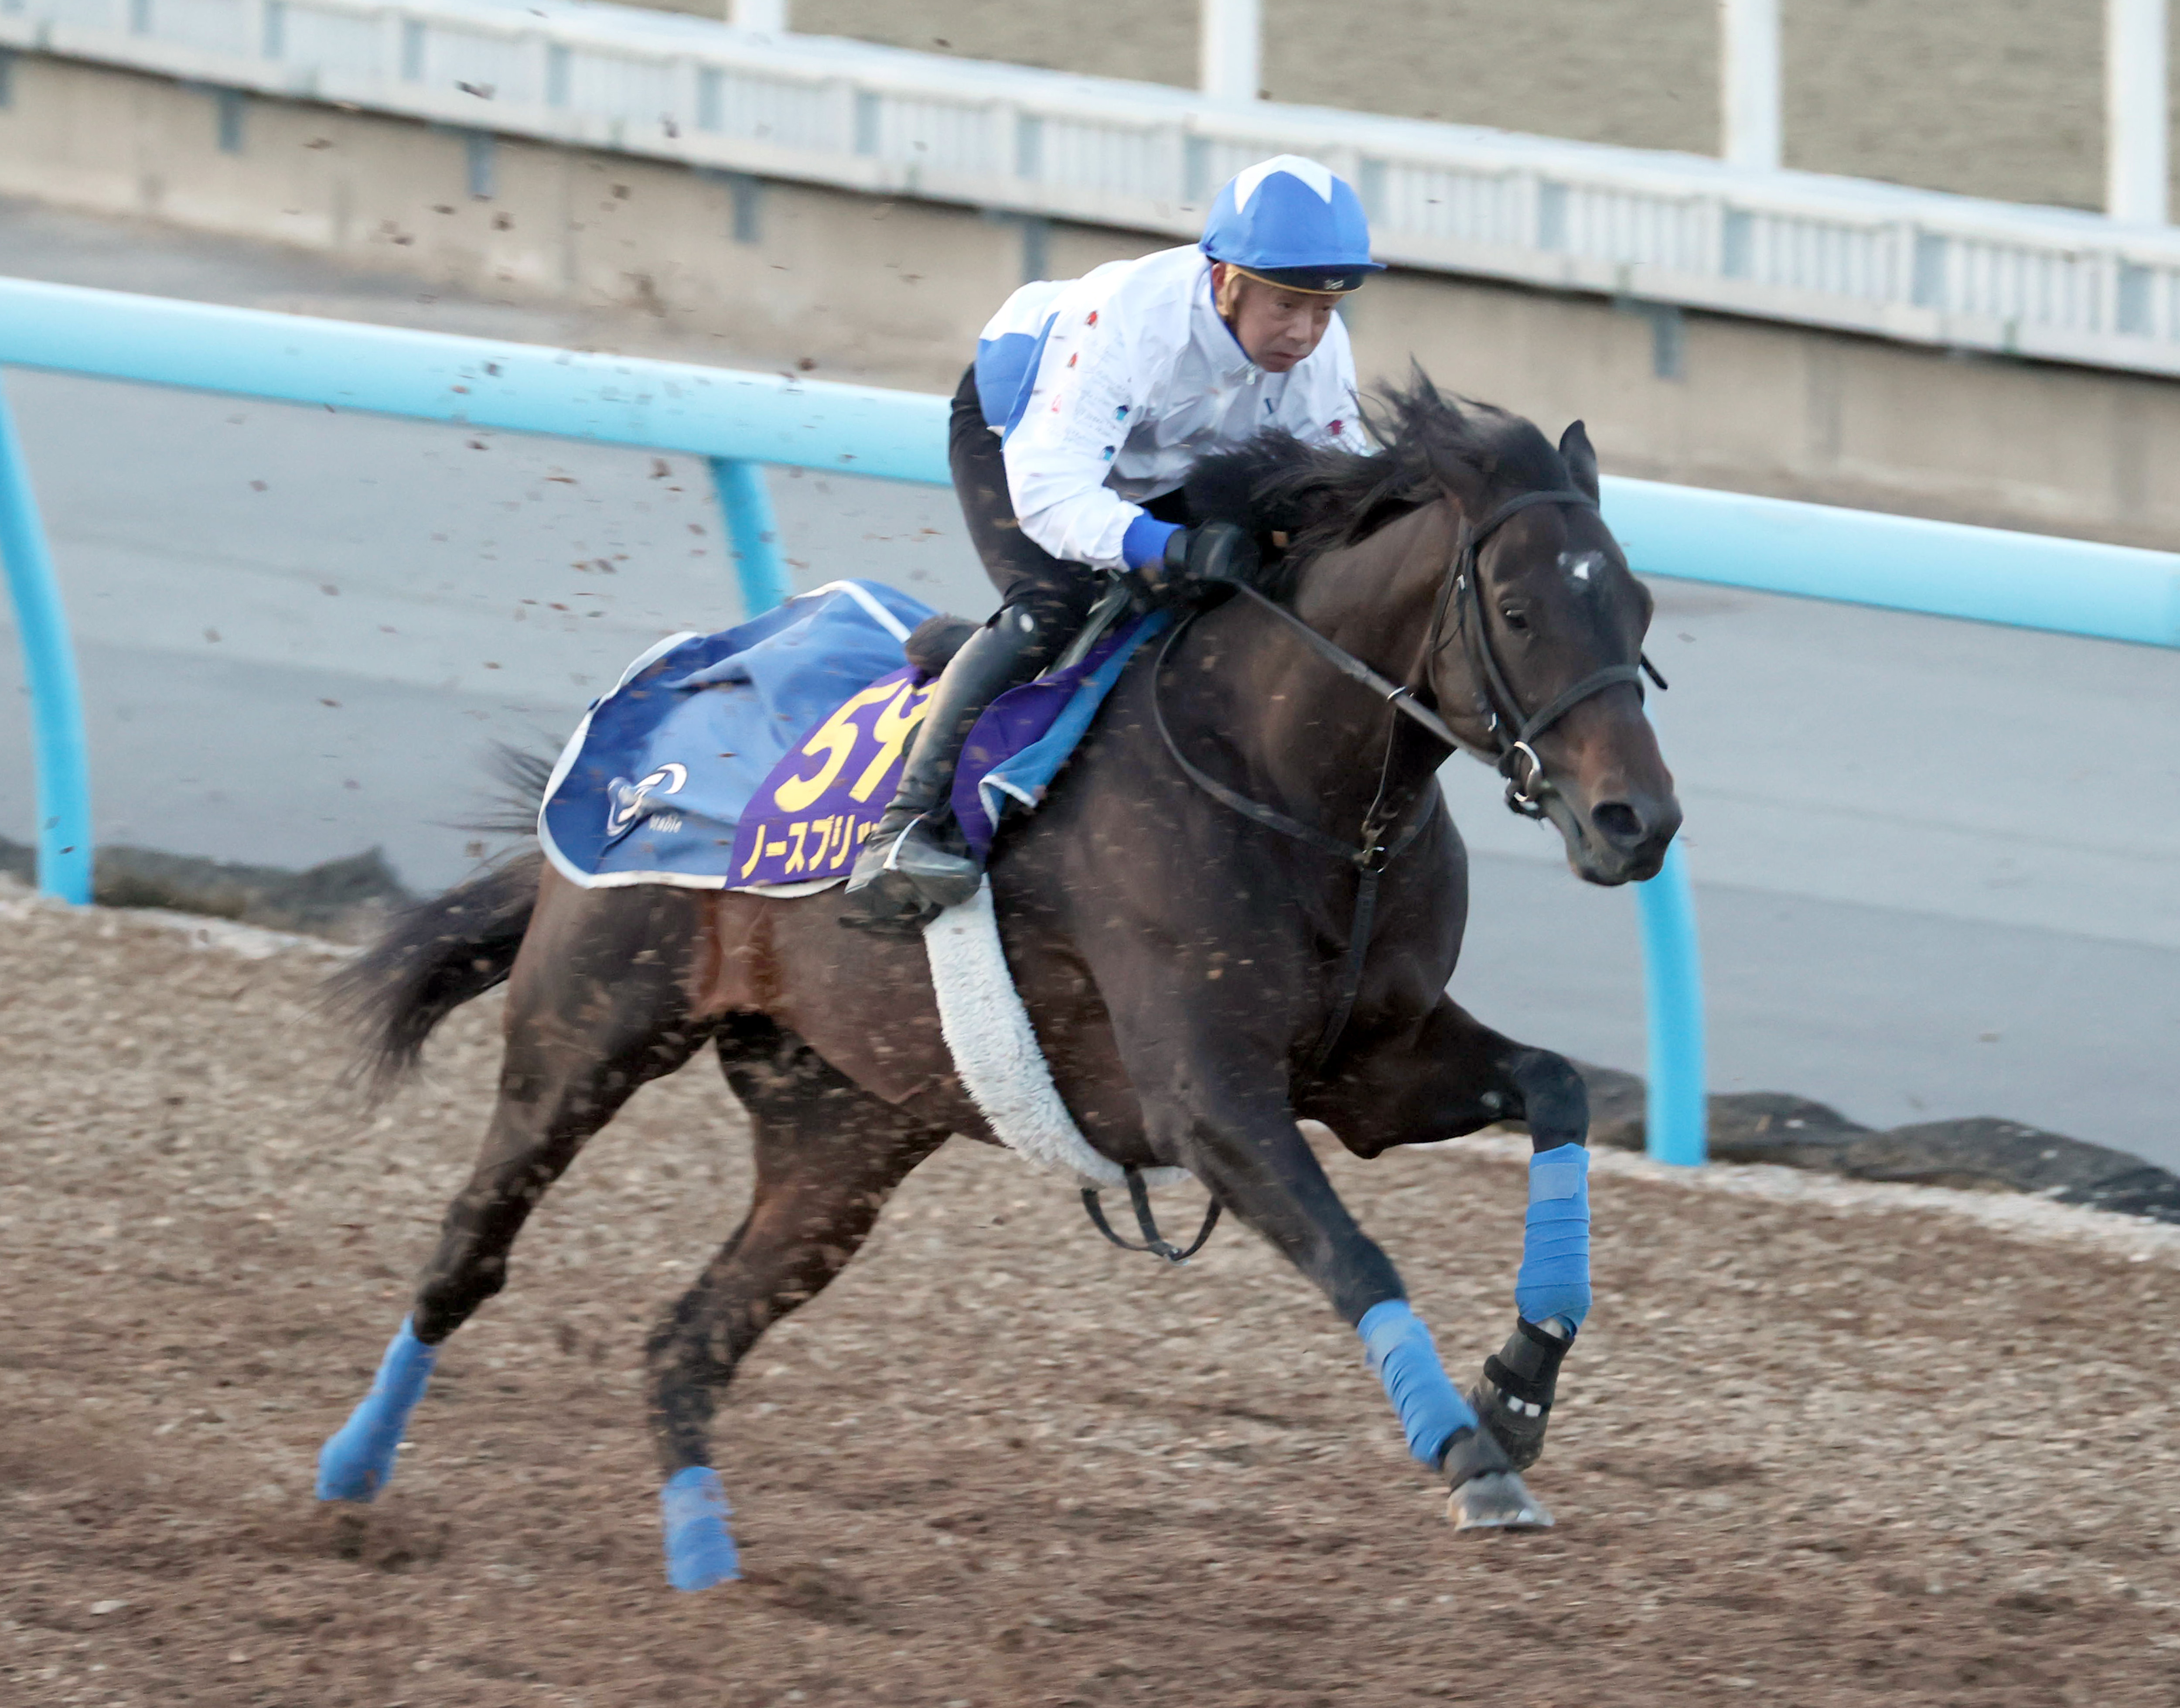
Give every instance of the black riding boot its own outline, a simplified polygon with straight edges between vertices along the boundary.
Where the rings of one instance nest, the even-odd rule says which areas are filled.
[[[897,793],[865,841],[845,890],[856,901],[841,917],[844,924],[881,930],[914,932],[941,910],[973,896],[983,875],[977,862],[944,837],[948,800],[959,755],[978,717],[998,695],[1039,673],[1065,641],[1026,609],[1003,611],[996,623],[975,631],[947,665],[933,689],[903,769]]]

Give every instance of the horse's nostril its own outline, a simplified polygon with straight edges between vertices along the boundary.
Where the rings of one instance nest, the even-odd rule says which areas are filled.
[[[1642,842],[1648,829],[1643,818],[1632,806],[1624,802],[1610,801],[1596,805],[1591,815],[1594,824],[1605,838],[1617,846],[1632,848]]]

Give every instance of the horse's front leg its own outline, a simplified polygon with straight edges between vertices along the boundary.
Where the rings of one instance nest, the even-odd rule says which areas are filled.
[[[1523,1485],[1504,1446],[1448,1378],[1428,1330],[1407,1303],[1404,1287],[1389,1257],[1358,1226],[1328,1179],[1288,1105],[1280,1051],[1170,1014],[1161,1014],[1121,1039],[1131,1082],[1141,1089],[1148,1138],[1158,1160],[1188,1168],[1226,1209],[1256,1230],[1316,1284],[1361,1336],[1369,1366],[1379,1375],[1416,1460],[1445,1476],[1453,1490],[1450,1510],[1462,1528],[1542,1527],[1551,1520]]]
[[[1560,1369],[1591,1303],[1586,1087],[1566,1058],[1506,1039],[1443,996],[1416,1027],[1391,1034],[1359,1039],[1331,1064],[1324,1082],[1301,1099],[1302,1114],[1321,1121],[1360,1155],[1374,1156],[1394,1144],[1437,1140],[1503,1121],[1527,1123],[1533,1142],[1523,1253],[1516,1283],[1517,1326],[1500,1353],[1489,1359],[1468,1399],[1518,1469],[1529,1468],[1541,1454]]]

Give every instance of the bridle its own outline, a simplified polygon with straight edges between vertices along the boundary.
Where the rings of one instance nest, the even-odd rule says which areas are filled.
[[[1482,607],[1478,561],[1482,548],[1510,518],[1539,504],[1567,504],[1596,512],[1596,500],[1573,489],[1521,493],[1500,503],[1473,525],[1464,515],[1455,551],[1436,595],[1423,661],[1423,675],[1445,644],[1448,614],[1465,643],[1478,686],[1478,706],[1494,747],[1488,752],[1456,732],[1436,711],[1419,702],[1413,689],[1385,676],[1255,588],[1236,581],[1233,588],[1277,618],[1325,662],[1369,690],[1446,747],[1494,760],[1506,781],[1506,805],[1517,814],[1541,818],[1553,786],[1533,743],[1575,707],[1615,686],[1649,677],[1662,690],[1665,681],[1640,652],[1635,663],[1607,666],[1577,680],[1534,712],[1525,714],[1491,646]],[[1170,757],[1190,782],[1244,818],[1356,866],[1361,878],[1342,983],[1332,1014],[1307,1065],[1313,1072],[1324,1065],[1345,1028],[1357,995],[1379,879],[1387,866],[1419,835],[1429,816],[1422,813],[1390,844],[1385,835],[1431,793],[1427,789],[1397,810],[1386,807],[1399,719],[1390,725],[1378,791],[1353,845],[1251,799],[1212,777],[1182,754],[1163,717],[1158,687],[1175,646],[1203,610],[1200,607],[1170,631],[1153,666],[1149,697],[1153,721]]]
[[[1478,683],[1478,708],[1493,746],[1488,750],[1457,733],[1436,712],[1419,702],[1412,688],[1384,676],[1253,587],[1235,582],[1235,588],[1283,622],[1315,653],[1342,674],[1363,685],[1444,744],[1493,763],[1506,781],[1506,804],[1521,816],[1540,818],[1553,785],[1533,744],[1575,707],[1609,688],[1647,676],[1662,691],[1668,685],[1645,655],[1638,652],[1637,663],[1606,666],[1570,686],[1533,713],[1524,713],[1492,646],[1483,612],[1478,560],[1482,547],[1513,515],[1541,504],[1557,504],[1598,512],[1597,501],[1575,490],[1532,491],[1511,497],[1473,524],[1463,516],[1456,549],[1435,598],[1423,659],[1425,671],[1448,642],[1444,633],[1450,612]]]
[[[1598,512],[1597,501],[1571,488],[1521,493],[1504,501],[1473,524],[1463,515],[1455,551],[1437,592],[1421,669],[1427,685],[1429,667],[1449,641],[1445,632],[1449,614],[1469,657],[1490,751],[1461,736],[1409,687],[1382,675],[1252,587],[1239,581],[1228,584],[1278,619],[1324,661],[1373,692],[1444,745],[1493,760],[1506,782],[1506,805],[1522,817],[1542,818],[1555,790],[1533,744],[1574,708],[1610,687],[1649,677],[1663,691],[1666,682],[1639,650],[1636,662],[1606,666],[1573,683],[1533,712],[1525,713],[1492,647],[1481,601],[1479,555],[1484,544],[1511,517],[1538,504],[1564,504]],[[1354,846],[1239,793],[1206,773],[1182,754],[1164,719],[1158,687],[1174,647],[1203,610],[1200,606],[1170,630],[1152,666],[1148,697],[1153,721],[1170,758],[1192,784],[1236,813],[1281,835],[1352,864],[1359,873],[1356,904],[1333,1008],[1306,1065],[1314,1075],[1329,1058],[1352,1014],[1363,973],[1379,879],[1392,860],[1418,839],[1431,818],[1415,807],[1434,796],[1429,787],[1397,809],[1386,807],[1401,719],[1390,722],[1378,788]],[[1145,1243],[1137,1246],[1115,1234],[1103,1215],[1095,1187],[1082,1193],[1091,1219],[1105,1238],[1127,1249],[1147,1250],[1177,1264],[1200,1249],[1218,1220],[1220,1205],[1214,1197],[1197,1239],[1184,1251],[1160,1237],[1138,1171],[1128,1168],[1126,1179]],[[1412,821],[1390,844],[1385,836],[1406,816]]]
[[[1534,712],[1525,714],[1492,648],[1483,609],[1479,560],[1480,548],[1505,522],[1524,510],[1543,504],[1565,504],[1598,513],[1597,501],[1577,491],[1563,489],[1526,492],[1507,499],[1473,526],[1464,515],[1455,556],[1437,596],[1424,658],[1426,669],[1446,642],[1441,638],[1449,609],[1463,640],[1478,686],[1478,705],[1496,749],[1496,768],[1506,783],[1505,802],[1511,811],[1532,818],[1543,817],[1552,785],[1533,743],[1575,707],[1610,687],[1632,681],[1638,686],[1644,673],[1662,691],[1668,685],[1645,655],[1639,652],[1636,663],[1605,666],[1572,685]],[[1460,741],[1440,721],[1444,738],[1474,751],[1472,744]]]

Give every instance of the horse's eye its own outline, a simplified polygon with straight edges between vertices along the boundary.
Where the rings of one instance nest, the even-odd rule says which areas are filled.
[[[1517,632],[1528,632],[1529,626],[1528,620],[1525,611],[1517,606],[1501,606],[1501,615],[1508,627]]]

